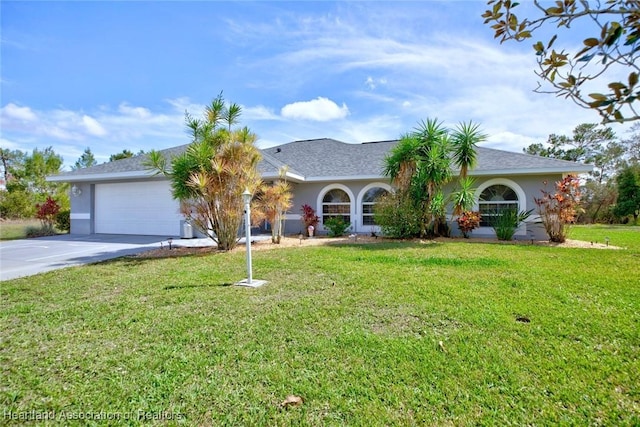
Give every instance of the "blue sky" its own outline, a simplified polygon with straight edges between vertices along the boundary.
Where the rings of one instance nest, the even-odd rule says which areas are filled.
[[[570,135],[576,124],[600,121],[596,113],[581,108],[569,101],[533,92],[537,82],[532,42],[499,44],[480,16],[487,7],[483,1],[266,2],[160,2],[23,2],[1,1],[1,58],[0,147],[26,151],[51,146],[63,157],[68,168],[89,146],[100,163],[124,149],[134,151],[166,148],[190,142],[184,128],[184,110],[196,115],[222,90],[226,99],[243,106],[242,124],[250,127],[259,137],[258,145],[262,148],[301,139],[332,138],[351,143],[395,139],[425,118],[437,118],[448,126],[471,120],[480,124],[489,137],[483,146],[517,151],[534,142],[544,142],[551,133]],[[612,124],[620,137],[626,129]],[[587,35],[575,33],[577,42]]]

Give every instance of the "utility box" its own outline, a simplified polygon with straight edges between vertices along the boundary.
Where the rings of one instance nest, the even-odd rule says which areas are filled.
[[[182,231],[182,236],[180,236],[184,239],[192,239],[193,237],[193,227],[189,223],[185,221],[183,224]]]

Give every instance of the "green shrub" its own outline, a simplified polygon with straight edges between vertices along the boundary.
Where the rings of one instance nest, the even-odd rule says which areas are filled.
[[[379,198],[374,208],[374,216],[375,222],[379,225],[384,236],[391,238],[401,239],[414,237],[420,235],[420,213],[409,197],[403,197],[397,194],[389,194]]]
[[[515,209],[506,209],[500,211],[493,217],[492,226],[496,234],[497,239],[508,241],[512,240],[516,230],[520,225],[523,222],[530,216],[533,210],[519,212]]]
[[[0,218],[18,219],[33,218],[35,211],[34,203],[32,194],[26,191],[20,190],[13,191],[0,191]]]
[[[53,228],[46,225],[42,225],[40,226],[28,226],[25,233],[27,238],[33,238],[50,236],[57,235]]]
[[[344,235],[346,231],[350,226],[350,223],[347,223],[340,215],[335,217],[331,217],[325,220],[324,227],[328,229],[328,233],[330,237],[338,237]]]
[[[63,210],[59,212],[58,212],[55,219],[57,229],[61,231],[70,231],[70,210]]]

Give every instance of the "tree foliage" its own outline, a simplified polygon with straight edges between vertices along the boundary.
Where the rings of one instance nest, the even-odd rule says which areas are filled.
[[[27,154],[19,150],[13,150],[5,148],[0,147],[0,164],[2,167],[2,177],[7,184],[15,174],[15,171],[21,169],[24,165],[24,160]]]
[[[93,166],[97,164],[97,162],[94,155],[88,146],[72,167],[72,170],[76,170]]]
[[[122,152],[110,155],[109,162],[113,162],[114,161],[133,157],[135,155],[140,155],[144,154],[144,150],[140,150],[137,154],[135,154],[131,151],[125,148]]]
[[[546,144],[538,143],[532,144],[523,149],[525,153],[593,165],[595,169],[589,175],[589,179],[601,183],[609,179],[614,174],[625,154],[625,146],[619,142],[612,128],[589,123],[577,125],[572,136],[550,134]]]
[[[49,195],[53,197],[60,206],[69,207],[68,184],[63,183],[47,182],[46,177],[61,172],[63,161],[62,157],[55,153],[51,146],[43,150],[35,148],[31,154],[16,150],[0,148],[0,158],[7,189],[0,194],[0,213],[1,217],[22,218],[29,218],[35,215],[34,204],[39,203],[44,203]]]
[[[43,150],[34,149],[31,155],[25,157],[24,165],[24,169],[16,173],[17,178],[24,182],[25,186],[37,194],[46,195],[54,194],[59,185],[56,183],[51,183],[46,181],[47,176],[58,174],[62,170],[63,160],[62,156],[56,154],[52,147],[48,147]]]
[[[243,202],[242,195],[246,188],[254,195],[261,182],[257,169],[261,154],[255,145],[257,137],[248,128],[234,129],[233,125],[237,122],[241,109],[237,104],[227,105],[221,94],[205,110],[203,118],[199,120],[186,113],[186,125],[193,140],[184,154],[169,160],[156,151],[150,152],[147,166],[169,177],[171,181],[173,196],[181,202],[183,214],[193,225],[212,239],[220,250],[229,250],[234,248],[238,241],[238,234],[243,218]]]
[[[547,157],[580,162],[594,165],[594,170],[587,175],[583,188],[581,201],[583,209],[579,217],[579,222],[614,222],[615,218],[612,209],[617,197],[617,189],[614,178],[625,168],[631,165],[638,164],[640,157],[640,123],[634,124],[631,128],[629,138],[620,141],[611,128],[593,124],[585,123],[577,126],[574,130],[572,136],[559,135],[551,134],[546,144],[538,143],[530,145],[523,150],[525,153]]]
[[[256,199],[256,208],[251,211],[254,216],[253,221],[258,222],[265,219],[271,224],[272,242],[276,244],[280,244],[284,231],[283,221],[287,211],[291,208],[293,196],[291,190],[291,186],[286,180],[286,167],[280,171],[280,179],[269,185],[263,184],[259,187]]]
[[[538,83],[537,92],[554,94],[571,100],[581,107],[596,110],[602,118],[603,123],[632,121],[640,119],[636,103],[640,95],[638,55],[640,48],[640,3],[636,0],[617,0],[595,1],[560,0],[544,4],[539,0],[533,0],[533,12],[530,17],[518,16],[520,3],[509,0],[489,0],[486,4],[490,7],[482,16],[495,32],[495,36],[503,43],[508,40],[523,41],[531,38],[533,34],[554,26],[559,30],[547,40],[539,40],[533,45],[538,66],[535,73],[545,84]],[[570,48],[558,47],[560,36],[574,28],[580,28],[588,35],[574,52],[570,50],[574,44],[571,40],[565,41]]]
[[[640,164],[640,123],[635,123],[629,130],[630,137],[623,141],[623,146],[626,147],[626,153],[625,158],[626,162],[624,166],[629,166],[636,165]]]
[[[414,205],[414,209],[420,213],[420,236],[433,236],[448,235],[449,231],[445,217],[447,204],[453,200],[455,215],[471,208],[473,204],[473,180],[466,175],[476,164],[476,144],[487,138],[474,123],[460,123],[453,131],[446,128],[436,119],[428,119],[419,124],[413,131],[402,136],[397,145],[393,148],[385,159],[385,174],[390,177],[398,192],[390,198],[399,198],[396,202],[399,206],[404,206],[409,199]],[[456,165],[460,170],[458,188],[451,195],[445,196],[443,187],[454,179],[452,168]]]
[[[421,220],[422,216],[415,206],[415,202],[409,196],[407,192],[397,192],[383,195],[379,198],[374,206],[374,213],[375,223],[379,225],[383,234],[388,237],[401,239],[414,237],[420,234],[421,226]]]
[[[616,178],[618,191],[618,199],[614,209],[614,214],[620,217],[624,217],[632,215],[635,223],[640,215],[640,166],[638,165],[626,167]]]
[[[23,189],[14,189],[10,190],[0,191],[0,218],[19,219],[33,218],[35,214],[35,199],[31,193]]]

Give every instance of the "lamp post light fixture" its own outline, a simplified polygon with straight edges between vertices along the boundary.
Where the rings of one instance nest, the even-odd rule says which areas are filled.
[[[71,188],[71,194],[75,197],[79,197],[82,193],[82,191],[77,185],[73,184]]]
[[[242,195],[244,204],[245,222],[245,235],[246,253],[247,275],[247,279],[237,282],[235,285],[253,287],[258,287],[268,283],[263,280],[253,280],[252,271],[251,242],[250,202],[253,196],[246,188]]]

